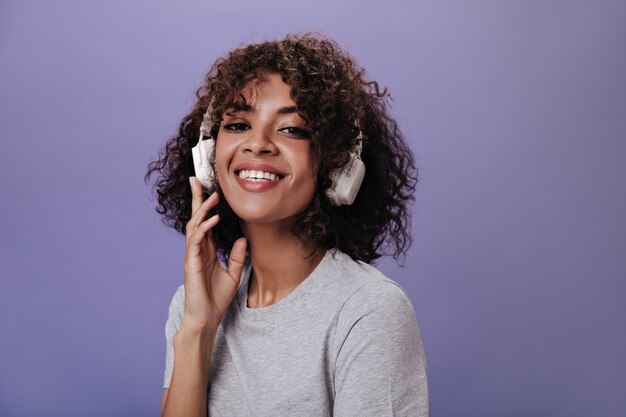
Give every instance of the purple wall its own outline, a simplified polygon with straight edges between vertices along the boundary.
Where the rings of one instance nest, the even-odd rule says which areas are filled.
[[[146,166],[192,104],[193,93],[213,60],[237,44],[307,29],[323,30],[345,46],[395,96],[392,109],[416,152],[422,179],[414,221],[415,241],[403,269],[386,260],[379,267],[407,289],[415,305],[428,357],[432,416],[626,416],[626,325],[626,186],[626,1],[394,1],[388,2],[340,1],[297,2],[273,0],[262,2],[175,2],[158,0],[55,2],[13,0],[0,3],[0,240],[0,416],[158,416],[164,361],[164,325],[169,299],[182,280],[183,237],[161,225],[143,179]]]

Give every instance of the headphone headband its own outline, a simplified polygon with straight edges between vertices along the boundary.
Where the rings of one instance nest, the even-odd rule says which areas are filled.
[[[207,108],[206,112],[204,113],[200,128],[200,136],[199,141],[203,139],[204,136],[212,137],[210,132],[212,123],[211,117],[213,109],[213,104],[214,100],[212,99]]]

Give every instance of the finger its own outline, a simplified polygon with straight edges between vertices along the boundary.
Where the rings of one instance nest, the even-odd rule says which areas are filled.
[[[207,234],[213,226],[218,223],[219,219],[219,215],[215,214],[208,219],[202,222],[189,237],[188,243],[197,246],[206,238]]]
[[[242,271],[244,266],[246,254],[247,241],[245,237],[241,237],[235,241],[229,255],[227,270],[228,274],[238,283],[240,279]]]
[[[187,248],[185,256],[185,288],[206,288],[206,283],[202,280],[190,279],[195,274],[187,274],[188,271],[193,272],[197,268],[214,268],[211,266],[216,261],[215,250],[215,246],[212,239],[208,239],[208,252],[202,253],[205,250],[201,244],[208,230],[216,224],[219,220],[219,215],[215,215],[208,219],[199,226],[194,233],[188,236],[187,244]],[[195,263],[187,263],[191,260],[197,258],[203,259],[202,263],[208,261],[209,265],[195,265]]]
[[[200,223],[204,222],[208,212],[218,203],[219,199],[219,194],[217,191],[212,194],[198,207],[196,211],[192,213],[192,217],[187,224],[187,230],[188,234],[192,234]]]
[[[191,188],[192,196],[192,207],[191,214],[195,213],[202,203],[202,187],[201,185],[194,176],[190,176],[189,179]]]

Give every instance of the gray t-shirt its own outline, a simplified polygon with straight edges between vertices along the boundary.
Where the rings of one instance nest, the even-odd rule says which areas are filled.
[[[327,252],[314,271],[287,296],[269,307],[248,308],[247,301],[251,264],[246,262],[239,287],[218,329],[211,365],[208,402],[210,416],[307,416],[360,416],[428,416],[428,395],[425,357],[412,304],[402,287],[368,264],[354,261],[336,248]],[[163,388],[169,387],[174,363],[173,336],[179,329],[184,309],[184,288],[180,285],[171,302],[166,327],[166,364]]]

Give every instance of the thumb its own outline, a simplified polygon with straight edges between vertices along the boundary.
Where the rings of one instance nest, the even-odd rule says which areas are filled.
[[[245,261],[246,253],[247,241],[245,237],[241,237],[235,241],[229,255],[228,262],[227,271],[229,275],[235,279],[238,284],[239,282]]]

